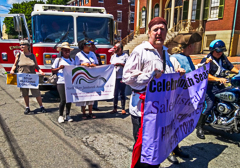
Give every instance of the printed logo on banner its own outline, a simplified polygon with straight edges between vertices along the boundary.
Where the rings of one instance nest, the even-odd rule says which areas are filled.
[[[74,68],[72,71],[72,84],[81,84],[81,81],[85,81],[87,83],[92,83],[98,80],[102,80],[105,84],[107,81],[104,77],[101,77],[101,75],[95,76],[95,77],[90,74],[89,71],[88,72],[85,68],[81,67],[76,67],[78,68]]]

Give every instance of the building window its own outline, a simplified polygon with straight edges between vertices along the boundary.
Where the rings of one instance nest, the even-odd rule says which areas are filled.
[[[130,2],[131,6],[135,6],[135,0],[130,0]]]
[[[154,8],[154,18],[159,16],[159,4],[156,4]]]
[[[220,0],[211,0],[210,9],[210,18],[209,16],[210,19],[214,18],[218,18],[219,8],[219,4]]]
[[[141,24],[142,22],[141,27],[145,27],[146,11],[146,8],[144,6],[142,9],[142,16],[141,20],[142,18],[141,22]]]
[[[98,0],[98,3],[104,3],[104,0]]]
[[[81,0],[81,6],[84,6],[84,0]]]
[[[130,23],[134,23],[134,12],[131,12],[130,19]]]
[[[118,22],[122,22],[122,11],[117,11],[117,20]]]
[[[210,35],[206,35],[206,43],[205,48],[208,48],[211,42],[215,40],[216,38],[216,34],[212,34]]]
[[[196,16],[197,6],[197,0],[193,0],[192,13],[192,20],[196,20]]]
[[[73,3],[73,6],[75,6],[75,0]]]
[[[77,0],[77,6],[80,6],[80,0]]]
[[[117,0],[117,4],[122,4],[122,0]]]
[[[85,4],[88,4],[89,2],[89,0],[85,0]]]

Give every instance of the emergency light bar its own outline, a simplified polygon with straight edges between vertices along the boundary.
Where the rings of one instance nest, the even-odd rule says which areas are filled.
[[[76,6],[59,5],[53,5],[39,4],[35,4],[34,9],[34,11],[51,11],[68,12],[72,12],[89,13],[101,13],[106,14],[106,11],[104,7],[90,7],[80,6],[82,7]]]

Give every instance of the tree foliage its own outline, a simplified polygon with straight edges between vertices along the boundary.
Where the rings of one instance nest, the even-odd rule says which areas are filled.
[[[28,28],[28,29],[30,32],[30,34],[32,34],[31,29],[31,13],[33,10],[35,4],[44,4],[44,2],[42,0],[38,1],[36,0],[31,1],[18,3],[16,3],[12,4],[12,8],[9,10],[9,14],[23,14],[25,15]],[[3,22],[6,26],[6,33],[10,35],[16,36],[19,34],[14,30],[14,26],[13,19],[9,17],[6,17]],[[24,23],[22,21],[23,33],[24,34],[26,34],[26,31],[24,27]],[[26,37],[25,35],[24,37]]]
[[[67,4],[67,2],[71,1],[69,0],[47,0],[46,3],[47,4],[52,4],[65,5]]]

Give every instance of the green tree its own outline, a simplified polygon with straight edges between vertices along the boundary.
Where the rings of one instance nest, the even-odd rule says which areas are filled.
[[[52,4],[65,5],[67,4],[67,2],[71,1],[69,0],[47,0],[46,3],[47,4]]]
[[[33,1],[18,3],[16,3],[12,4],[12,8],[9,10],[9,14],[24,14],[26,18],[27,25],[30,32],[30,34],[32,34],[31,29],[31,13],[33,10],[35,4],[44,4],[44,2],[42,0],[38,1],[37,0],[33,0]],[[18,34],[14,29],[13,19],[8,17],[6,17],[3,22],[6,26],[6,33],[10,35],[12,35],[16,38]],[[23,34],[26,34],[26,30],[25,30],[23,22],[22,21],[23,26],[22,24],[23,30]],[[26,37],[25,35],[24,37]]]

